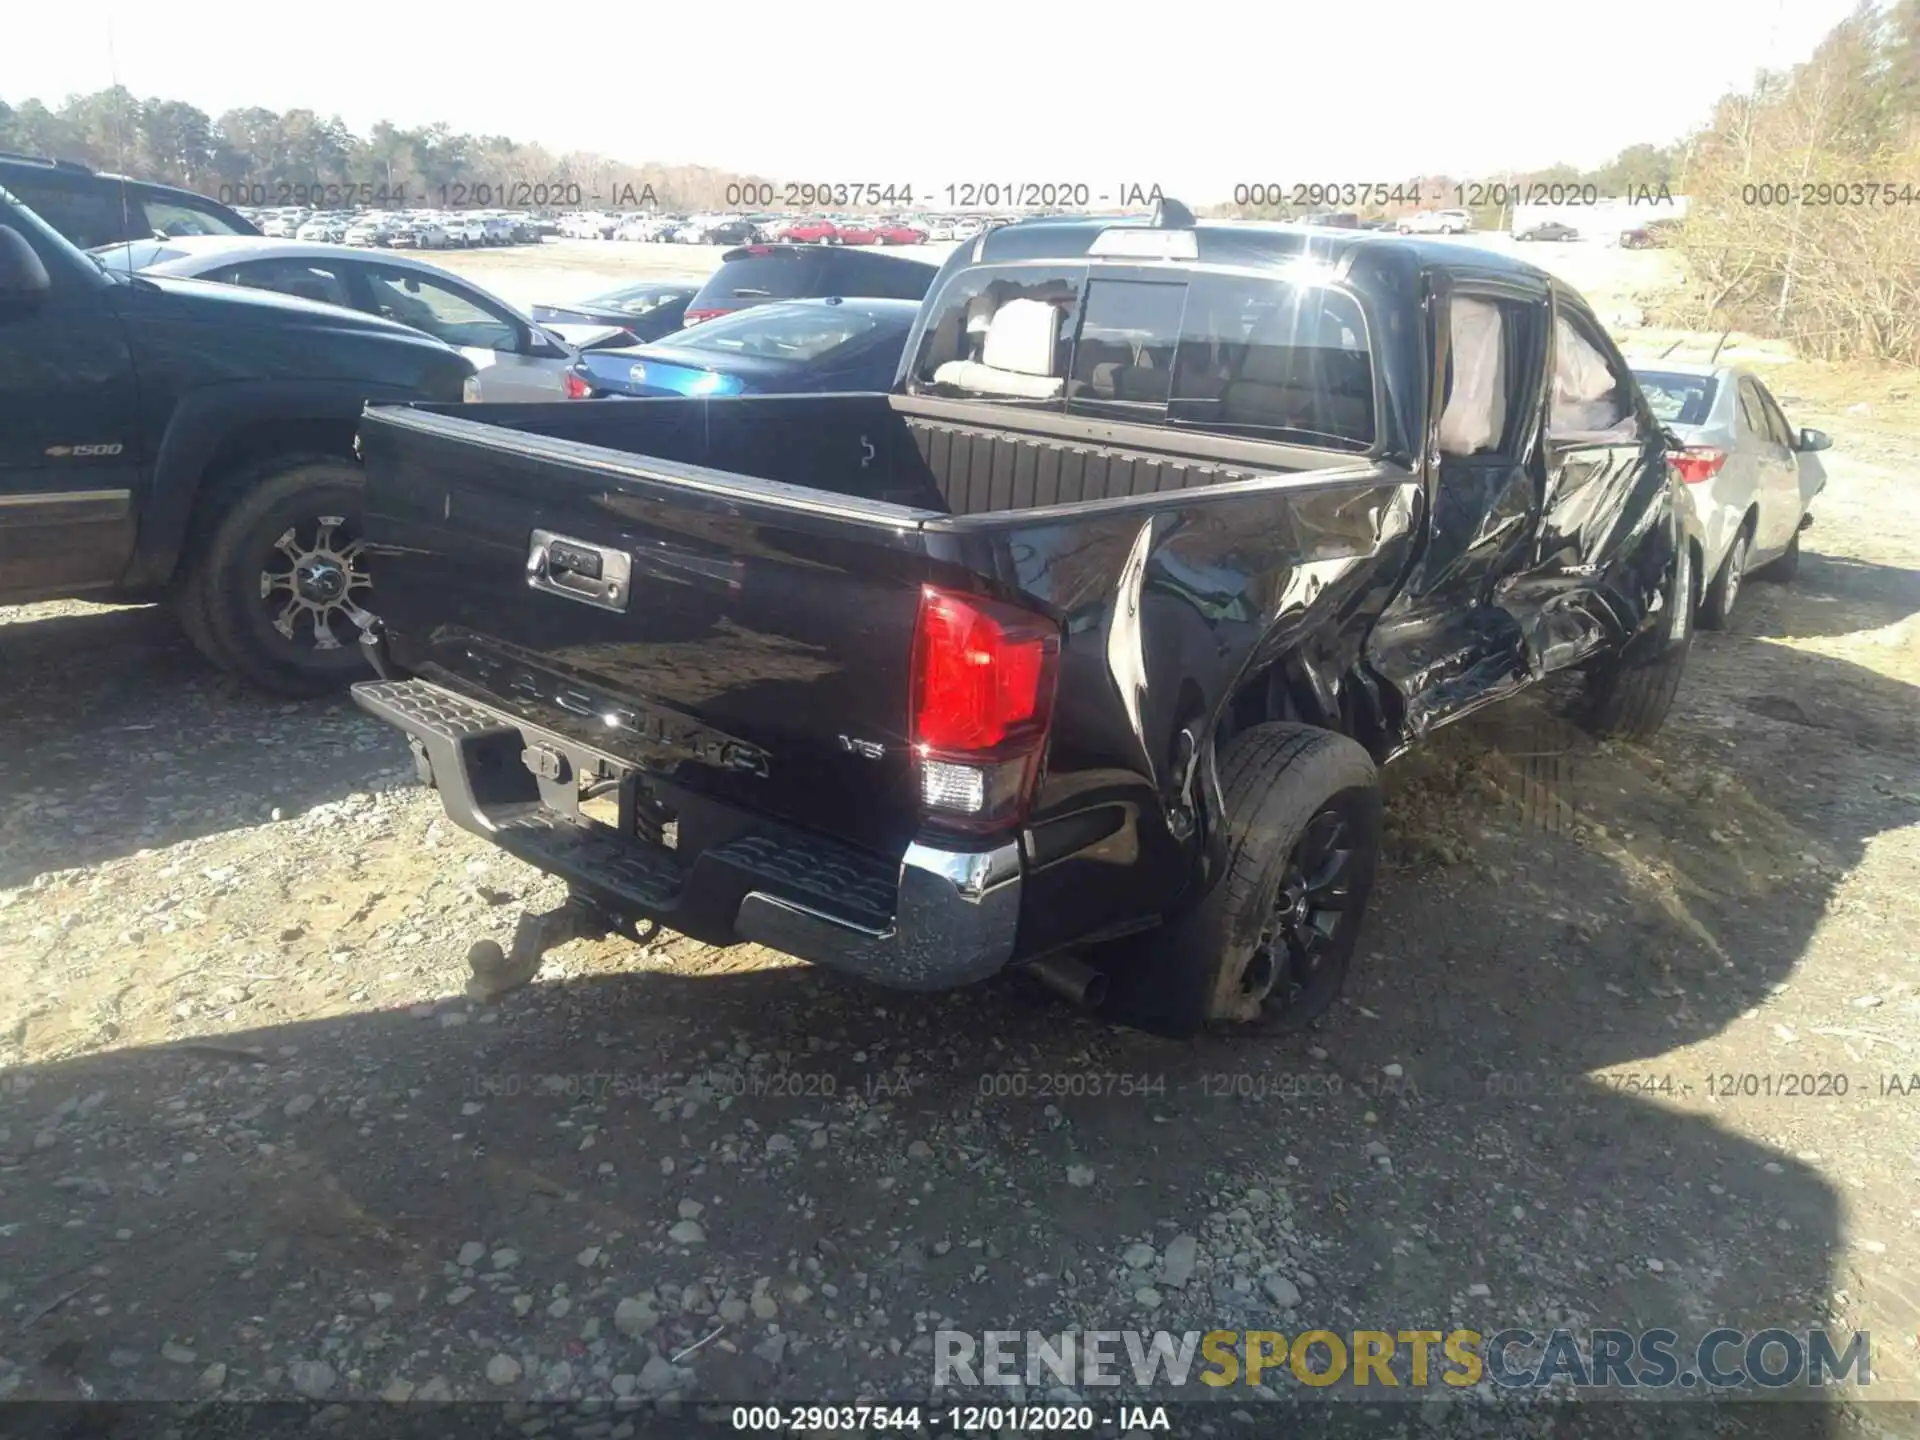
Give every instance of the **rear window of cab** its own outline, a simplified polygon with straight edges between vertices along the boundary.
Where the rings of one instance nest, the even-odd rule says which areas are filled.
[[[1364,452],[1375,442],[1374,366],[1364,311],[1350,294],[1333,286],[1238,274],[1186,272],[1163,279],[1105,276],[1097,266],[1039,265],[986,266],[958,273],[943,290],[925,332],[908,381],[913,393],[1149,423],[1251,439],[1275,439]]]

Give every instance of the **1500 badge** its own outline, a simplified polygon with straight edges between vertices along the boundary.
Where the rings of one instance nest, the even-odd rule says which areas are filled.
[[[110,444],[87,444],[72,446],[59,445],[47,447],[44,452],[46,456],[54,458],[68,458],[102,457],[117,455],[123,451],[125,445],[118,443]]]

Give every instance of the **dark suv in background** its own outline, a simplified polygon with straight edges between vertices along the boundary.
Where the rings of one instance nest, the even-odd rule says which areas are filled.
[[[771,301],[839,296],[923,300],[937,273],[937,265],[923,260],[822,246],[781,243],[746,245],[724,253],[722,262],[688,304],[684,319],[688,325]]]
[[[82,249],[163,235],[259,235],[257,228],[231,208],[193,192],[171,186],[102,173],[75,162],[0,152],[0,184],[72,243]]]

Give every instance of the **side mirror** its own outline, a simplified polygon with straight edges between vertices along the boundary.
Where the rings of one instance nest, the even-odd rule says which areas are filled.
[[[37,253],[20,233],[11,227],[0,225],[0,305],[37,306],[51,290],[50,276]]]
[[[1805,427],[1800,430],[1796,449],[1801,452],[1813,452],[1829,449],[1832,445],[1831,437],[1825,432],[1817,428]]]

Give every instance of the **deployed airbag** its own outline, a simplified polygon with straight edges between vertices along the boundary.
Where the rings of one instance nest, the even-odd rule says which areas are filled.
[[[1463,456],[1497,448],[1504,432],[1507,388],[1503,318],[1497,303],[1458,295],[1451,300],[1451,391],[1440,425],[1440,446],[1443,453]]]

